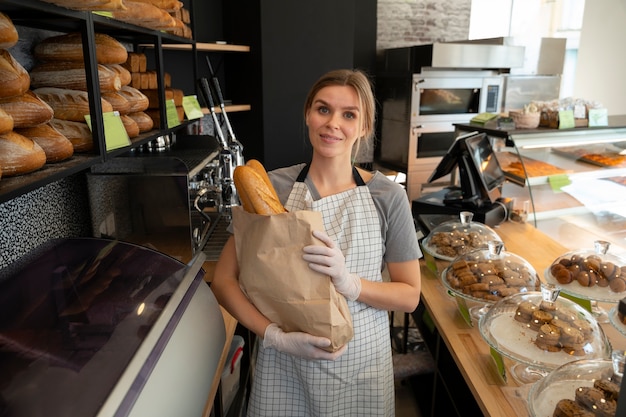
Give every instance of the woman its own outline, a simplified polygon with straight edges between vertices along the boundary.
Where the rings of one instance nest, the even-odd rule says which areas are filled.
[[[325,230],[312,233],[326,245],[303,247],[303,256],[311,269],[330,276],[338,292],[345,296],[352,316],[355,334],[353,340],[337,352],[330,353],[323,349],[331,344],[329,339],[298,332],[285,333],[260,313],[243,294],[238,284],[238,270],[233,237],[229,239],[217,264],[212,288],[219,302],[243,325],[261,338],[248,409],[248,416],[393,416],[395,411],[393,371],[387,309],[412,312],[418,305],[420,293],[419,249],[406,192],[379,172],[370,173],[353,166],[352,160],[361,140],[366,140],[374,134],[375,104],[371,86],[365,73],[353,70],[336,70],[323,75],[311,89],[305,103],[304,114],[313,151],[312,162],[271,171],[270,177],[282,202],[289,211],[314,210],[322,212]],[[382,282],[381,272],[386,265],[391,281]]]

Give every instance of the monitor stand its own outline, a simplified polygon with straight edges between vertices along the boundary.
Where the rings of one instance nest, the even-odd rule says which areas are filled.
[[[506,218],[506,208],[504,204],[500,202],[492,203],[484,203],[480,206],[471,205],[466,203],[452,203],[450,197],[450,191],[455,191],[448,188],[443,189],[432,193],[426,194],[412,202],[412,212],[415,219],[422,223],[419,217],[426,215],[448,215],[452,219],[459,220],[459,214],[463,211],[469,211],[474,214],[473,221],[477,221],[492,227],[502,223]]]

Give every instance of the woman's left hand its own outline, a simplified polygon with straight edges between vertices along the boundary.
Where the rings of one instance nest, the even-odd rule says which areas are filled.
[[[361,279],[355,274],[349,273],[345,266],[345,258],[340,249],[336,244],[325,232],[319,231],[313,231],[313,236],[323,242],[326,246],[309,245],[303,248],[304,252],[303,259],[309,263],[309,267],[315,271],[330,276],[333,283],[337,291],[351,301],[358,299],[361,291]]]

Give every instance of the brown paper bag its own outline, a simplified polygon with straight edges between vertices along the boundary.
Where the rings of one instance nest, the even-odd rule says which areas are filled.
[[[241,288],[258,310],[273,322],[277,323],[285,332],[300,331],[329,338],[331,342],[330,351],[335,351],[352,339],[353,335],[352,319],[345,298],[337,292],[329,277],[311,270],[302,258],[304,245],[324,245],[312,236],[312,230],[324,230],[321,213],[312,211],[299,211],[268,216],[248,213],[240,207],[234,207],[232,211],[234,232],[237,255],[240,271],[239,279]]]

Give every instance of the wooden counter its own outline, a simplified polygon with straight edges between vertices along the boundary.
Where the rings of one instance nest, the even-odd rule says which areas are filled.
[[[526,397],[531,384],[518,385],[510,375],[505,382],[499,374],[488,345],[481,336],[476,323],[473,327],[465,322],[461,315],[455,298],[449,295],[440,278],[427,268],[426,263],[422,260],[422,300],[438,331],[464,379],[484,415],[493,417],[512,416],[527,416]],[[568,250],[529,224],[507,222],[495,229],[505,243],[506,250],[524,258],[536,269],[539,275],[543,278],[543,271],[559,256],[569,251]],[[601,325],[611,342],[614,349],[626,349],[626,338],[609,323]],[[437,260],[437,267],[440,272],[447,266],[448,262]],[[507,372],[513,362],[504,357]]]

